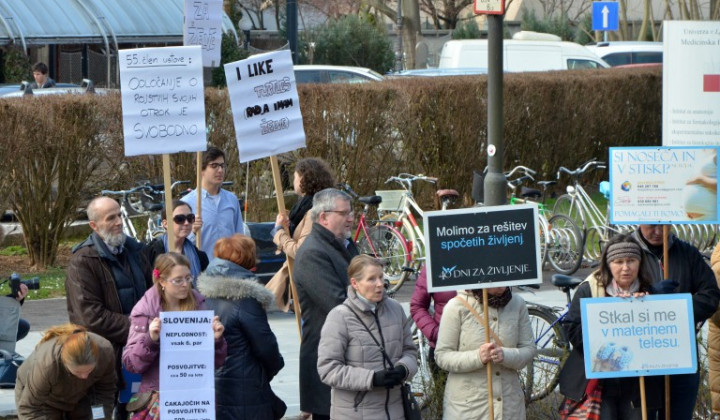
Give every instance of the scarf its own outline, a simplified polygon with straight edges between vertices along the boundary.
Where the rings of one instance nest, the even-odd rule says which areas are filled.
[[[488,294],[488,306],[494,308],[500,308],[504,307],[509,303],[512,298],[511,288],[507,287],[504,293],[497,296]],[[483,297],[482,290],[474,289],[476,290],[472,290],[472,293],[479,302],[483,302]]]
[[[195,279],[201,272],[201,267],[199,258],[196,247],[192,243],[192,242],[186,239],[183,244],[182,253],[188,259],[190,263],[190,268],[191,274]],[[169,252],[168,241],[168,237],[166,233],[162,237],[165,252]]]
[[[619,287],[614,279],[613,279],[611,283],[606,286],[606,295],[614,297],[626,297],[631,296],[635,293],[639,291],[640,287],[637,277],[630,286],[627,291],[623,290]]]
[[[302,220],[307,212],[312,208],[313,196],[306,195],[299,198],[298,200],[293,206],[290,211],[288,216],[289,220],[289,233],[291,237],[292,237],[297,226]]]

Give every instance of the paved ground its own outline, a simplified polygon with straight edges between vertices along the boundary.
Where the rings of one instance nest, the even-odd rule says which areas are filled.
[[[299,407],[299,383],[298,379],[299,337],[294,315],[280,312],[271,312],[269,316],[270,325],[278,339],[280,350],[285,360],[285,367],[272,382],[272,387],[276,394],[285,401],[288,407],[286,420],[296,419],[300,412]],[[36,301],[27,301],[22,308],[22,317],[28,320],[31,325],[31,331],[28,336],[17,344],[16,351],[25,356],[29,355],[42,336],[42,332],[51,326],[60,324],[68,321],[65,298]],[[544,281],[540,290],[534,294],[522,292],[524,299],[543,303],[553,306],[560,306],[565,304],[565,297],[551,285],[550,278],[553,273],[546,270],[544,274]],[[0,419],[15,419],[14,391],[10,389],[1,389],[0,394]],[[401,288],[396,297],[408,312],[410,296],[415,282],[411,282]],[[584,278],[591,270],[582,268],[576,275]]]

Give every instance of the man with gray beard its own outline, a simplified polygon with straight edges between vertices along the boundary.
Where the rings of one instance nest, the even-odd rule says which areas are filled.
[[[97,197],[90,202],[87,209],[89,224],[93,231],[85,241],[73,248],[73,253],[67,272],[67,278],[65,283],[68,313],[70,322],[80,325],[110,341],[115,349],[119,381],[118,390],[122,389],[124,385],[121,369],[121,351],[127,340],[130,325],[129,314],[134,306],[152,284],[151,267],[145,255],[142,251],[143,246],[123,233],[120,207],[116,201],[107,197]],[[117,408],[120,416],[115,418],[127,418],[122,405]]]

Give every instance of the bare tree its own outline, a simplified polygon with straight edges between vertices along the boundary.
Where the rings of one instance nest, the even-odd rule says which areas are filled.
[[[424,13],[431,16],[435,28],[440,29],[455,29],[460,19],[460,12],[469,5],[473,4],[473,0],[420,0],[420,10]]]

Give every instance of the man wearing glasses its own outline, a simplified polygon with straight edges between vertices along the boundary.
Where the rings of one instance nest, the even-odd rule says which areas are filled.
[[[227,166],[224,152],[218,148],[211,146],[203,154],[201,178],[201,186],[202,212],[197,211],[197,199],[198,189],[193,190],[181,199],[189,204],[196,217],[195,224],[202,225],[200,249],[205,252],[211,261],[214,257],[213,251],[215,243],[218,239],[231,236],[237,233],[244,234],[242,214],[237,198],[233,193],[222,188],[222,184],[225,179]],[[194,240],[194,234],[189,237]]]
[[[312,414],[312,420],[330,419],[330,388],[321,381],[317,370],[318,348],[321,331],[328,313],[346,299],[349,282],[347,271],[350,259],[358,254],[357,248],[349,238],[354,220],[350,197],[343,192],[333,188],[328,188],[315,194],[310,212],[313,223],[311,232],[297,252],[293,274],[296,285],[303,320],[299,375],[300,387],[300,410]]]
[[[134,306],[142,297],[147,289],[152,286],[151,269],[141,244],[123,233],[120,205],[110,197],[97,197],[88,204],[87,213],[89,224],[93,231],[85,241],[75,247],[67,271],[67,278],[65,282],[67,307],[70,322],[80,325],[110,341],[114,347],[118,377],[118,390],[125,388],[121,368],[121,351],[127,340],[130,326],[129,316]],[[118,404],[115,418],[127,418],[123,404]]]
[[[653,293],[690,293],[692,297],[694,321],[698,328],[716,312],[720,299],[720,293],[713,272],[698,249],[670,233],[667,238],[668,244],[668,261],[664,261],[663,252],[663,242],[664,236],[663,225],[640,225],[633,235],[643,250],[645,259],[654,281]],[[670,376],[670,402],[671,420],[692,420],[699,386],[699,372],[691,374]],[[668,263],[670,281],[664,281],[663,268]],[[665,418],[665,414],[661,412],[660,418]]]

